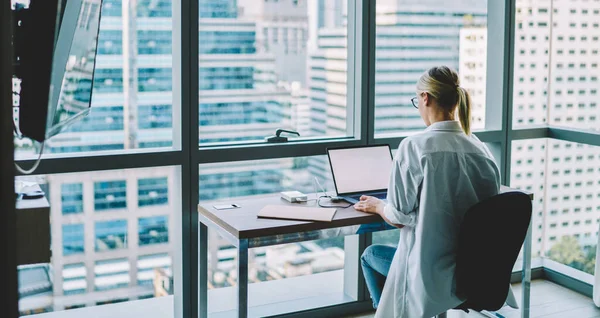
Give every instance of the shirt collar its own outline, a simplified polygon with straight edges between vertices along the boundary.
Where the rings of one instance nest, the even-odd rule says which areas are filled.
[[[463,131],[461,126],[459,122],[457,121],[451,120],[449,121],[444,121],[436,122],[430,125],[425,131],[446,131],[461,132]]]

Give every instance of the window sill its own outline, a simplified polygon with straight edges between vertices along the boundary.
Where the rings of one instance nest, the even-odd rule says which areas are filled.
[[[353,302],[356,300],[344,294],[343,287],[344,279],[343,270],[329,272],[265,282],[250,284],[248,293],[249,297],[249,317],[263,317],[286,313],[290,313]],[[65,318],[98,317],[125,318],[135,317],[154,318],[169,318],[174,317],[174,296],[163,297],[112,304],[47,313],[30,316],[37,318]],[[210,290],[208,296],[210,317],[237,317],[237,299],[235,286]]]

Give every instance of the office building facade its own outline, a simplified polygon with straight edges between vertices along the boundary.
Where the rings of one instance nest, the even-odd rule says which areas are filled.
[[[551,123],[555,125],[588,129],[598,129],[598,97],[600,69],[599,36],[600,3],[586,2],[529,1],[517,1],[515,41],[515,60],[513,98],[514,127]],[[533,245],[534,255],[545,255],[565,236],[575,237],[584,249],[596,246],[600,216],[600,194],[591,190],[600,186],[597,180],[600,173],[600,150],[596,147],[549,139],[519,141],[512,144],[511,186],[528,190],[535,194],[533,221],[534,236]],[[486,61],[479,52],[485,51],[487,46],[487,30],[484,26],[461,29],[461,42],[466,44],[461,49],[460,63],[461,77],[464,86],[471,92],[477,112],[473,117],[485,119],[485,108],[478,108],[485,100]]]
[[[346,0],[316,0],[317,13],[314,25],[307,12],[312,0],[268,1],[255,6],[253,1],[201,0],[199,28],[200,144],[261,141],[279,128],[291,128],[306,136],[341,137],[353,133],[347,101],[347,57]],[[180,211],[176,168],[155,168],[46,176],[52,209],[52,245],[53,307],[57,310],[154,296],[152,281],[155,267],[168,276],[172,265],[173,239],[180,231],[172,216]],[[179,120],[173,101],[171,1],[104,0],[91,115],[47,143],[50,152],[57,153],[172,147]],[[410,103],[419,76],[430,66],[443,64],[458,69],[464,86],[473,94],[475,128],[484,128],[486,61],[486,1],[462,1],[449,6],[442,1],[377,1],[375,101],[375,131],[378,136],[415,133],[424,127],[418,112]],[[549,43],[549,23],[543,12],[550,12],[550,1],[518,1],[517,21],[525,26],[517,29],[514,109],[515,125],[553,123],[578,124],[593,129],[597,114],[597,78],[598,16],[595,2],[584,4],[569,4],[568,8],[554,4],[558,11],[551,49]],[[600,194],[591,192],[598,172],[599,150],[560,142],[534,140],[517,142],[513,147],[512,185],[539,193],[534,212],[534,252],[544,253],[563,235],[579,236],[583,245],[596,244]],[[200,200],[274,193],[284,189],[314,192],[316,175],[329,191],[333,190],[326,156],[200,165]],[[251,258],[255,267],[249,274],[254,281],[280,278],[341,267],[342,251],[310,244],[302,246],[256,250]],[[233,275],[235,251],[213,232],[209,239],[212,288],[226,286]],[[300,253],[308,259],[331,259],[308,271],[305,263],[289,264]],[[545,68],[546,48],[557,56]],[[542,103],[544,92],[553,96],[550,103]],[[550,90],[544,79],[555,76]]]

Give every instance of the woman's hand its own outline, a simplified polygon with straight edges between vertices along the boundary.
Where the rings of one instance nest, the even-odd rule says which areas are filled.
[[[403,228],[405,226],[401,224],[395,224],[388,220],[384,213],[385,203],[381,200],[377,198],[369,196],[362,195],[359,202],[354,205],[354,208],[359,211],[376,214],[380,215],[383,220],[389,224],[395,227],[399,228]]]
[[[354,208],[358,211],[377,214],[381,215],[384,211],[385,203],[381,200],[377,198],[369,196],[364,196],[364,195],[360,197],[360,201],[355,204]]]

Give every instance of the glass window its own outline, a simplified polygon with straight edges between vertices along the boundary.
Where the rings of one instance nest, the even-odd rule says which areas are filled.
[[[458,71],[461,84],[472,96],[472,129],[485,129],[485,98],[487,59],[487,1],[463,2],[450,4],[416,6],[412,3],[394,0],[378,0],[376,16],[375,89],[375,133],[377,137],[409,134],[423,129],[425,125],[418,112],[411,103],[411,99],[416,93],[416,84],[423,72],[434,66],[446,65]],[[522,73],[522,77],[528,74]]]
[[[278,1],[263,1],[258,9],[254,1],[200,1],[199,59],[199,77],[200,93],[199,104],[200,144],[262,142],[279,128],[297,131],[301,137],[345,137],[354,135],[353,110],[347,104],[347,86],[354,81],[347,78],[348,53],[347,0],[334,1],[317,11],[308,11],[308,1],[299,1],[292,5]],[[315,15],[315,26],[309,28],[309,15]],[[308,34],[308,37],[300,38],[294,34]]]
[[[172,90],[172,72],[171,68],[138,68],[138,88],[139,92],[164,92]]]
[[[108,55],[119,55],[123,54],[122,35],[122,31],[118,30],[111,30],[103,29],[101,24],[100,33],[99,31],[98,40],[97,54]]]
[[[164,276],[166,279],[172,277],[172,260],[168,253],[144,255],[138,257],[137,264],[137,277],[138,285],[153,285],[153,281],[156,275]],[[165,289],[170,293],[169,294],[173,293],[172,285]]]
[[[138,50],[138,54],[165,54],[169,55],[172,51],[172,38],[171,31],[147,30],[137,30]]]
[[[19,267],[19,275],[23,277],[23,281],[34,282],[39,286],[44,283],[44,288],[36,287],[20,295],[21,304],[26,303],[24,313],[41,312],[41,305],[45,311],[59,311],[76,308],[82,305],[93,306],[98,303],[110,303],[163,296],[155,291],[152,279],[148,280],[157,268],[167,272],[162,273],[172,287],[174,283],[170,269],[177,264],[171,259],[177,250],[173,238],[181,234],[181,224],[170,217],[176,211],[181,214],[181,200],[169,200],[159,205],[150,205],[142,207],[138,205],[139,194],[135,187],[142,180],[154,180],[159,182],[148,184],[154,187],[161,183],[164,191],[177,198],[181,198],[178,167],[158,167],[109,170],[30,176],[27,181],[37,181],[46,194],[50,205],[50,225],[52,257],[49,264],[35,264],[36,268],[44,269],[52,279],[42,280],[41,274]],[[126,191],[122,201],[130,202],[125,208],[95,213],[96,185],[115,181],[134,187]],[[143,260],[145,255],[165,255],[169,257],[169,268],[164,268],[165,260],[148,260],[138,266],[138,260]],[[143,184],[137,187],[149,201],[149,193],[154,191]],[[52,302],[46,307],[47,302],[38,302],[39,299],[47,299],[47,295],[52,295],[61,302]],[[153,245],[139,245],[140,240]],[[115,288],[119,291],[98,292]],[[154,244],[157,238],[165,243]],[[29,288],[28,284],[19,286]],[[117,259],[113,262],[103,262]],[[164,193],[156,189],[159,194]]]
[[[148,129],[150,130],[160,128],[171,128],[173,124],[172,111],[172,105],[145,105],[139,107],[138,112],[138,129]]]
[[[545,195],[550,200],[544,205],[534,202],[534,210],[541,210],[552,217],[534,216],[532,221],[534,225],[533,235],[539,242],[534,241],[533,251],[557,261],[592,274],[594,269],[596,235],[585,235],[590,229],[581,224],[588,225],[589,215],[581,211],[600,210],[600,199],[594,195],[594,182],[589,182],[590,178],[599,179],[599,175],[593,176],[596,172],[600,173],[596,168],[598,164],[597,158],[600,153],[600,148],[592,146],[563,141],[548,139],[537,139],[535,140],[522,140],[513,142],[511,173],[511,186],[518,188],[524,188],[534,182],[534,194],[538,199]],[[519,151],[515,144],[521,147],[532,145],[534,149],[534,155],[543,158],[555,158],[559,160],[546,160],[546,165],[532,166],[515,165],[515,162],[530,154]],[[535,173],[547,171],[557,171],[552,174],[545,173],[544,177],[525,181],[514,177],[520,173]],[[560,225],[562,235],[556,237],[547,235],[556,233],[539,230],[540,224],[543,228],[556,228],[556,223]],[[577,163],[576,168],[570,168],[576,159]],[[592,168],[588,173],[584,173],[588,168]],[[565,258],[567,254],[575,256]],[[558,210],[562,210],[562,214],[558,214]]]
[[[74,214],[83,212],[83,185],[80,183],[74,183],[70,184],[61,184],[61,194],[62,214]]]
[[[106,107],[99,107],[85,117],[81,119],[81,124],[71,126],[65,129],[65,132],[93,132],[99,129],[106,131],[122,131],[124,126],[123,110],[123,106],[108,106]],[[57,153],[61,153],[64,149],[57,147],[53,147],[50,152]]]
[[[328,158],[324,156],[288,158],[263,160],[205,164],[200,165],[200,197],[201,201],[277,193],[288,190],[296,190],[306,193],[314,193],[323,191],[314,181],[316,177],[327,192],[335,191],[332,180]]]
[[[65,155],[71,153],[85,153],[120,150],[127,151],[142,148],[173,148],[173,131],[181,129],[180,118],[173,119],[173,113],[179,114],[179,110],[173,109],[172,60],[173,49],[172,38],[171,0],[139,0],[123,12],[123,0],[105,0],[102,4],[102,9],[90,113],[75,122],[45,144],[46,153]],[[37,152],[29,139],[16,142],[16,158],[20,159],[32,157]],[[124,47],[124,39],[130,39],[129,43]]]
[[[104,181],[100,182],[94,182],[94,206],[96,211],[100,211],[116,209],[123,209],[127,207],[127,196],[126,181]]]
[[[121,259],[114,259],[98,261],[95,262],[94,273],[94,285],[96,291],[101,291],[114,289],[128,287],[130,282],[130,274],[129,276],[130,265],[128,259],[123,258]]]
[[[137,7],[137,17],[142,18],[155,18],[154,21],[165,21],[157,19],[159,18],[170,18],[172,14],[172,0],[138,0]]]
[[[62,226],[63,250],[63,255],[66,256],[74,254],[84,253],[84,224],[66,224]]]
[[[163,205],[168,204],[168,177],[159,178],[143,179],[138,180],[138,203],[139,207],[142,207],[156,205]]]
[[[323,191],[314,180],[315,176],[328,193],[335,193],[328,160],[326,156],[304,157],[208,164],[200,164],[200,202],[233,198],[243,199],[258,195],[273,194],[288,190],[297,190],[309,195],[309,200],[315,199],[314,193]],[[256,248],[250,249],[249,280],[254,283],[277,280],[284,280],[294,277],[303,276],[308,280],[318,278],[315,274],[342,275],[344,266],[344,237],[337,237],[329,239]],[[234,264],[236,249],[214,231],[208,231],[209,288],[214,289],[232,286],[236,271]],[[343,290],[343,279],[333,279],[330,287],[334,290]],[[215,294],[209,292],[209,303]],[[307,203],[316,205],[315,200]],[[327,204],[324,198],[321,204]],[[294,297],[295,291],[290,296]]]
[[[84,263],[77,263],[75,264],[68,264],[63,266],[62,272],[62,276],[63,284],[62,289],[65,296],[73,295],[82,294],[86,293],[87,289],[87,279],[86,281],[87,271]]]
[[[94,93],[123,93],[123,70],[116,68],[99,68],[102,66],[98,65],[95,70],[94,75],[94,86],[92,95],[94,99]]]
[[[168,216],[153,216],[155,217],[140,218],[138,222],[138,226],[139,246],[166,243],[169,241],[168,226]]]
[[[96,251],[102,251],[127,248],[127,220],[114,220],[110,221],[99,221],[95,223],[95,247]]]
[[[104,0],[102,3],[101,15],[102,19],[103,20],[109,17],[121,17],[122,15],[122,4],[121,0]]]
[[[536,25],[517,29],[515,35],[515,52],[527,49],[552,49],[549,55],[535,54],[526,57],[519,55],[515,56],[515,63],[527,62],[531,60],[542,61],[549,64],[548,69],[528,70],[526,74],[521,70],[515,68],[515,80],[524,75],[532,75],[538,78],[547,77],[551,74],[559,74],[568,77],[568,81],[551,80],[547,83],[519,83],[518,88],[523,90],[523,85],[528,85],[528,89],[536,91],[536,96],[545,90],[553,90],[547,96],[541,97],[515,95],[513,99],[515,104],[529,102],[536,104],[536,109],[530,111],[516,108],[514,112],[517,117],[529,115],[533,118],[532,124],[547,124],[583,129],[598,130],[597,122],[589,117],[600,117],[600,110],[589,107],[589,103],[598,100],[591,91],[599,88],[598,84],[584,80],[595,73],[591,71],[590,65],[598,61],[595,55],[586,53],[598,49],[593,41],[588,41],[588,30],[587,14],[590,4],[586,2],[579,2],[551,0],[553,7],[558,8],[557,12],[546,14],[534,10],[532,15],[516,14],[517,23],[530,20],[543,21],[560,21],[566,12],[570,12],[570,18],[577,19],[569,23],[557,23],[544,26]],[[538,43],[520,36],[530,34],[543,34],[552,35],[550,41],[545,43]],[[524,7],[535,7],[548,5],[541,2],[530,3],[525,1],[517,1],[517,8]],[[553,106],[577,102],[582,108],[566,110]],[[514,122],[515,127],[531,124],[527,122],[519,122],[515,117]],[[576,63],[562,54],[567,51],[571,56],[575,56]],[[543,111],[544,104],[549,105],[547,110]],[[560,90],[568,94],[559,94]],[[561,41],[568,37],[568,42]],[[575,23],[576,20],[583,20],[579,23]],[[564,64],[568,66],[565,71]]]

